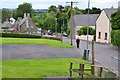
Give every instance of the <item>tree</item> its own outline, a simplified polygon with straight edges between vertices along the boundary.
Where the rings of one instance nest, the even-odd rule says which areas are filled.
[[[100,8],[92,7],[92,9],[89,9],[89,13],[91,14],[100,14],[101,13],[101,9]],[[88,12],[88,8],[87,7],[86,9],[81,11],[85,14],[87,14]]]
[[[16,12],[17,17],[23,17],[24,13],[30,13],[31,16],[32,12],[32,4],[30,3],[22,3],[24,4],[20,4],[17,9]]]
[[[49,8],[48,12],[51,12],[52,11],[56,13],[57,11],[57,7],[53,5],[52,4]]]
[[[111,15],[111,18],[112,30],[118,30],[119,29],[120,31],[120,10],[117,11],[117,12]]]
[[[2,11],[2,23],[7,20],[9,20],[9,19],[12,15],[12,13],[9,9],[3,8]]]
[[[78,7],[74,7],[73,12],[73,14],[82,14],[82,12]]]
[[[91,28],[93,27],[86,26],[84,26],[77,31],[78,35],[86,35],[87,33],[87,27],[89,31],[90,36],[91,35],[95,35],[95,31],[96,33],[95,29]]]

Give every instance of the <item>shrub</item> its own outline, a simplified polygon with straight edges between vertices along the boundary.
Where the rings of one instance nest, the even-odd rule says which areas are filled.
[[[9,29],[9,27],[5,26],[7,27],[3,27],[0,29]]]
[[[26,34],[22,33],[12,33],[8,32],[10,33],[2,33],[2,37],[7,37],[20,38],[41,38],[41,36],[35,35]]]
[[[111,42],[113,45],[120,46],[120,30],[112,30],[111,33]]]
[[[22,33],[13,33],[10,32],[6,33],[2,33],[2,37],[6,37],[19,38],[40,38],[49,39],[58,40],[62,40],[60,38],[52,37],[42,37],[38,35],[33,35]]]
[[[91,35],[95,35],[95,31],[96,33],[95,29],[92,28],[88,26],[82,26],[84,27],[80,28],[81,29],[77,31],[78,35],[86,35],[87,33],[87,27],[89,30],[89,34]]]

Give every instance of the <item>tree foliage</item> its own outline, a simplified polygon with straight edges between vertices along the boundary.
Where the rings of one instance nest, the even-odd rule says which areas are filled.
[[[91,14],[100,14],[101,13],[101,9],[100,8],[92,7],[92,9],[89,9],[89,13]],[[87,14],[88,12],[88,8],[87,7],[86,9],[81,11],[85,14]]]
[[[46,13],[34,16],[33,19],[37,26],[43,29],[44,30],[51,30],[52,32],[56,32],[56,28],[57,30],[57,32],[61,32],[62,29],[62,31],[67,33],[67,30],[69,33],[67,25],[69,19],[71,15],[70,9],[72,8],[70,6],[66,6],[64,7],[61,5],[60,5],[57,7],[53,5],[52,4],[49,8],[48,12]],[[81,10],[79,8],[75,7],[73,10],[73,13],[76,14],[82,14]]]
[[[14,10],[13,16],[16,20],[18,17],[23,17],[24,13],[30,13],[31,16],[32,12],[32,4],[30,3],[22,3],[24,4],[20,4],[16,10],[15,12]]]
[[[117,12],[111,15],[111,19],[112,29],[114,30],[118,30],[119,29],[120,31],[120,10],[117,11]]]
[[[120,46],[120,10],[118,10],[118,11],[111,15],[111,24],[112,28],[111,35],[111,41],[113,45]]]
[[[12,11],[8,10],[10,9],[3,8],[2,11],[2,23],[7,20],[9,20],[10,17],[12,17],[11,13],[12,15]]]
[[[95,31],[96,33],[95,29],[91,28],[93,27],[86,26],[84,26],[77,31],[78,35],[86,35],[87,33],[87,27],[90,35],[95,35]]]

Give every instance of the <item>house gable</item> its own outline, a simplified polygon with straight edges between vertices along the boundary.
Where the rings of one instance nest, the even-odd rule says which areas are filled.
[[[96,22],[96,40],[97,42],[108,43],[110,42],[110,20],[106,13],[105,10],[102,10],[102,12],[100,14]],[[107,34],[107,40],[105,39],[105,35]],[[101,33],[101,35],[99,36],[99,33]],[[100,37],[101,36],[101,37]]]

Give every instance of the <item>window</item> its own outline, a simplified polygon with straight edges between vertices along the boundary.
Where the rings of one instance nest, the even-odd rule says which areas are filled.
[[[105,40],[107,40],[107,33],[105,33]]]
[[[98,38],[101,38],[101,32],[98,33]]]

